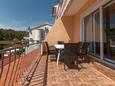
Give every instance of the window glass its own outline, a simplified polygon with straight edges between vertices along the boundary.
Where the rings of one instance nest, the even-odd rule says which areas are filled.
[[[110,60],[115,60],[115,3],[103,9],[103,16],[104,22],[103,20],[104,24],[104,33],[103,31],[104,35],[104,57],[107,58],[112,59]]]

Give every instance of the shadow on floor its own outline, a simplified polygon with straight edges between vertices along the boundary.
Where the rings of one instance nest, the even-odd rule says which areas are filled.
[[[91,59],[87,56],[86,55],[84,59],[82,58],[78,58],[78,62],[77,60],[71,61],[68,60],[67,62],[66,60],[62,58],[61,60],[60,58],[60,62],[64,64],[64,70],[67,71],[69,69],[75,69],[79,71],[82,69],[86,69],[88,68],[84,66],[81,64],[87,63],[88,64],[93,63],[92,59]]]
[[[41,56],[43,57],[39,58],[39,60],[38,60],[33,72],[29,75],[31,77],[28,77],[27,82],[28,82],[27,86],[47,86],[47,75],[48,61],[48,56]]]

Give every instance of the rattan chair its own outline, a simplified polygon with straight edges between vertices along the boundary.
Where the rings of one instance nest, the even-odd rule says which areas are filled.
[[[67,70],[67,66],[69,68],[73,68],[73,66],[77,67],[79,70],[78,66],[79,64],[77,55],[77,51],[79,44],[80,43],[64,43],[64,49],[61,55],[63,55],[60,57],[62,57],[64,64],[64,70]],[[75,63],[76,63],[76,64],[75,65]]]
[[[81,61],[86,60],[89,62],[89,57],[88,59],[86,55],[88,54],[88,50],[89,44],[88,42],[82,42],[81,41],[80,46],[77,52],[77,56],[81,59],[83,60]]]

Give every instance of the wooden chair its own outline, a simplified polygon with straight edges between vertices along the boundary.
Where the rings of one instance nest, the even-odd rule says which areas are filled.
[[[50,55],[55,55],[56,59],[57,57],[58,52],[57,49],[53,46],[49,46],[48,42],[44,42],[47,49],[47,54]]]

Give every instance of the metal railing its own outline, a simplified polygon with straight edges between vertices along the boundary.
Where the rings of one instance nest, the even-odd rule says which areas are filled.
[[[20,82],[21,84],[21,78],[25,77],[26,73],[28,73],[29,69],[30,66],[34,63],[37,58],[35,57],[38,57],[38,53],[39,51],[37,50],[39,46],[39,44],[33,44],[29,45],[21,47],[11,48],[0,50],[0,86],[2,85],[3,86],[16,86],[14,85],[19,83]]]

